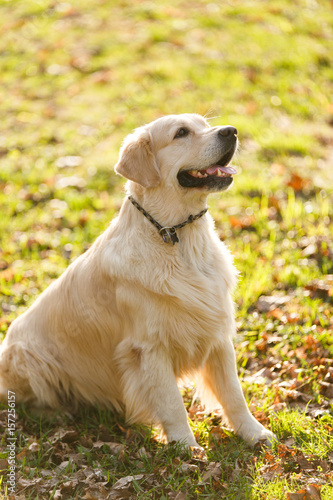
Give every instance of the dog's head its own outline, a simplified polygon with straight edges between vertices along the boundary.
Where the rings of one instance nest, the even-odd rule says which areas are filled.
[[[195,114],[183,114],[166,116],[138,129],[126,138],[120,152],[119,160],[115,167],[115,171],[126,178],[146,188],[155,188],[161,184],[172,187],[181,193],[197,191],[201,194],[205,191],[222,191],[229,187],[233,180],[232,175],[237,173],[229,164],[237,148],[237,131],[233,126],[211,127],[203,117]]]

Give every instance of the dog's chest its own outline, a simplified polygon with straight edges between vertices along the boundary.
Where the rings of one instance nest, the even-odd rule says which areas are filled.
[[[158,311],[157,316],[149,318],[149,323],[153,336],[158,335],[161,342],[166,343],[168,348],[171,353],[176,372],[181,373],[201,365],[205,360],[210,350],[216,343],[226,329],[226,325],[233,321],[233,308],[223,270],[223,262],[216,260],[213,265],[213,259],[200,259],[196,263],[194,259],[175,262],[170,273],[163,283],[159,295],[152,294],[153,309]]]

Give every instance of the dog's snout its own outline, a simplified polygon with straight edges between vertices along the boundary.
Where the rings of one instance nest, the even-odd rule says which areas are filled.
[[[226,137],[237,136],[237,130],[235,127],[231,126],[223,126],[225,127],[221,127],[218,132],[222,137]]]

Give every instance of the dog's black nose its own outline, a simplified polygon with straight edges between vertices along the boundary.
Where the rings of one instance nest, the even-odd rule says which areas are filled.
[[[232,136],[237,136],[237,130],[235,127],[231,126],[225,126],[220,128],[218,133],[223,137]]]

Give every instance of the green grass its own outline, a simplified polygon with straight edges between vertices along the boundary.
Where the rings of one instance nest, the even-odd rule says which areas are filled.
[[[219,415],[203,415],[197,407],[190,409],[193,389],[184,390],[184,401],[193,420],[193,430],[207,452],[208,462],[190,458],[179,446],[166,447],[157,440],[155,430],[127,427],[121,419],[101,410],[80,409],[79,415],[46,413],[35,417],[29,408],[18,407],[18,477],[25,481],[18,488],[22,498],[61,498],[84,497],[85,493],[104,498],[119,478],[144,475],[133,481],[128,493],[134,498],[175,498],[178,491],[192,498],[280,500],[310,483],[319,483],[323,500],[332,500],[333,409],[332,404],[333,364],[332,309],[333,239],[333,102],[333,16],[330,2],[275,0],[271,2],[256,0],[222,2],[177,0],[148,2],[91,0],[67,2],[0,0],[1,17],[0,38],[0,283],[1,297],[0,334],[4,336],[10,323],[95,240],[118,211],[123,197],[123,182],[112,173],[121,141],[132,129],[167,113],[197,112],[210,117],[212,125],[232,123],[239,131],[241,148],[236,162],[238,173],[231,191],[210,198],[210,208],[220,237],[231,249],[241,276],[235,296],[238,329],[237,354],[244,390],[253,413],[279,436],[281,443],[271,451],[250,449],[224,427],[220,430]],[[289,298],[266,313],[257,299],[276,294]],[[65,442],[54,435],[63,428],[78,432],[73,442]],[[107,445],[94,449],[96,440],[124,444],[117,456]],[[0,465],[6,470],[6,433],[1,440]],[[94,480],[81,476],[90,466],[97,475]],[[221,465],[215,475],[208,472],[212,461]],[[8,477],[5,471],[1,485],[4,496]],[[2,411],[0,424],[6,429],[6,410]],[[33,441],[40,445],[37,451],[28,450]],[[67,461],[65,473],[56,468]]]

